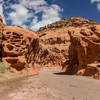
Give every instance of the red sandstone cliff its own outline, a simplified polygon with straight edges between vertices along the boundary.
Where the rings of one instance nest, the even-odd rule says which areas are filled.
[[[35,70],[42,67],[63,67],[63,68],[67,66],[66,71],[69,74],[73,74],[91,76],[95,78],[99,78],[100,76],[100,49],[100,25],[93,21],[78,17],[74,17],[67,19],[62,19],[62,20],[52,24],[46,26],[42,28],[37,32],[36,33],[16,26],[8,26],[4,25],[1,16],[0,19],[0,45],[1,49],[0,50],[0,54],[2,59],[7,65],[9,69],[14,71],[23,73],[24,72],[35,73]]]
[[[70,27],[68,32],[70,37],[71,44],[69,48],[69,63],[68,67],[66,71],[70,74],[75,74],[80,75],[91,76],[95,78],[100,78],[100,24],[88,25],[89,24],[85,25],[80,28],[74,28]]]

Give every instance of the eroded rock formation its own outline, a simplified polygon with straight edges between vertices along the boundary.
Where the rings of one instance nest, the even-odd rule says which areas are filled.
[[[4,25],[1,17],[0,18],[0,57],[7,65],[7,67],[16,72],[24,72],[35,73],[35,70],[39,68],[46,67],[63,67],[67,66],[66,73],[71,74],[82,75],[91,76],[95,78],[100,78],[100,24],[97,24],[93,21],[78,17],[74,17],[67,19],[62,19],[62,20],[52,24],[46,26],[42,28],[37,32],[36,33],[32,31],[26,30],[20,27],[14,26],[6,26]]]
[[[63,66],[63,69],[65,65],[66,67],[67,62],[66,64],[66,60],[69,61],[69,53],[70,39],[68,32],[69,29],[70,31],[70,27],[73,27],[74,29],[78,27],[79,29],[85,24],[95,24],[95,22],[91,20],[86,19],[79,17],[70,17],[72,18],[64,19],[63,19],[59,21],[52,24],[50,24],[44,27],[40,28],[40,29],[37,33],[39,37],[40,42],[43,47],[44,48],[45,48],[48,54],[46,54],[45,58],[43,58],[39,61],[43,61],[42,64],[45,62],[47,63],[46,65],[48,66],[49,64],[48,63],[52,62],[51,63],[50,66],[54,65],[55,67],[55,65],[58,66]]]
[[[3,39],[2,46],[2,55],[3,59],[2,57],[3,61],[5,61],[6,62],[8,67],[15,69],[18,71],[22,71],[22,70],[24,71],[29,69],[26,68],[31,68],[28,63],[27,60],[28,58],[26,57],[29,47],[31,44],[31,42],[36,41],[34,40],[38,37],[37,36],[34,32],[26,30],[22,28],[14,26],[5,26],[3,29],[3,36],[2,41]]]
[[[32,42],[36,40],[35,39],[39,38],[38,37],[35,33],[36,32],[29,31],[24,29],[20,27],[14,26],[7,26],[3,24],[3,21],[0,15],[0,58],[3,59],[1,60],[5,62],[7,67],[12,70],[16,72],[29,72],[30,74],[35,73],[35,72],[32,66],[31,67],[27,60],[29,59],[26,57],[28,52],[30,48],[29,48]],[[32,63],[32,62],[33,61],[29,62]]]
[[[50,67],[54,66],[53,67],[59,66],[60,68],[62,65],[66,60],[67,58],[68,60],[68,50],[70,43],[70,39],[68,34],[67,33],[67,29],[65,28],[61,28],[57,29],[51,29],[47,31],[43,32],[39,32],[36,34],[38,34],[41,46],[42,47],[41,52],[38,53],[40,53],[39,56],[40,61],[38,60],[40,63],[48,67],[48,66]]]
[[[91,25],[87,24],[88,25],[85,25],[80,28],[72,28],[72,26],[68,32],[70,37],[71,44],[69,48],[69,63],[68,67],[66,71],[70,74],[82,75],[87,76],[91,76],[95,78],[100,78],[100,24],[95,24]]]

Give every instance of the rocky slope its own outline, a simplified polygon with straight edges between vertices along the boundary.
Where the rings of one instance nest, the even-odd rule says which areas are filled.
[[[95,21],[87,19],[82,18],[82,17],[77,16],[75,17],[74,17],[62,19],[61,20],[56,22],[52,24],[50,24],[44,27],[41,27],[38,32],[44,32],[49,30],[53,30],[66,27],[66,28],[70,26],[79,27],[83,25],[84,24],[92,24],[97,23]]]

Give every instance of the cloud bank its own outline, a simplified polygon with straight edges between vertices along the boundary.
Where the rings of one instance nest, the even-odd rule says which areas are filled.
[[[13,0],[14,1],[16,2],[12,2],[12,0],[3,1],[4,0],[0,0],[0,13],[3,17],[4,18],[5,18],[5,22],[7,21],[11,21],[9,22],[13,25],[23,26],[25,28],[31,29],[36,31],[41,27],[46,26],[44,25],[51,24],[53,22],[60,20],[61,16],[61,13],[63,10],[61,7],[56,4],[51,4],[50,6],[46,0]],[[4,14],[4,8],[6,11],[6,13]],[[7,16],[5,17],[4,15],[5,15]]]

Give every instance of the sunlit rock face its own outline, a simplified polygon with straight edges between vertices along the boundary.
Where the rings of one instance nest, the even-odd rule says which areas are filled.
[[[30,66],[32,62],[31,60],[30,63],[29,64],[28,62],[28,57],[27,59],[28,52],[30,48],[29,48],[32,42],[36,40],[35,39],[39,38],[38,37],[35,32],[34,32],[27,30],[24,29],[20,27],[14,26],[7,26],[3,24],[3,21],[1,15],[0,18],[0,59],[5,62],[7,67],[12,70],[16,72],[25,72],[29,70],[29,73],[35,73],[35,72],[32,66]]]
[[[52,24],[50,24],[44,27],[40,28],[40,29],[37,33],[39,37],[40,42],[43,46],[47,50],[49,54],[53,55],[49,57],[48,56],[48,54],[47,54],[45,58],[47,57],[47,58],[51,59],[49,58],[51,57],[54,59],[52,60],[48,60],[49,63],[50,61],[54,63],[50,64],[50,66],[55,65],[59,66],[63,66],[63,69],[66,65],[68,60],[69,62],[69,48],[71,43],[69,33],[68,35],[69,31],[70,30],[74,29],[75,30],[77,28],[81,29],[82,26],[88,24],[95,24],[95,21],[90,20],[79,17],[70,17],[72,18],[64,19],[63,19]],[[43,58],[44,61],[42,62],[46,61],[48,61]],[[48,62],[47,65],[48,67]],[[42,61],[41,59],[40,61]]]
[[[88,76],[91,76],[95,78],[100,78],[100,24],[88,24],[86,25],[81,26],[83,27],[77,28],[73,28],[71,27],[68,31],[70,38],[71,44],[69,48],[69,63],[68,67],[66,71],[68,72],[66,73],[73,74]]]
[[[100,56],[100,24],[97,23],[93,21],[86,19],[78,17],[71,17],[73,18],[66,19],[62,19],[62,20],[52,24],[46,26],[40,29],[38,33],[40,38],[41,43],[44,44],[48,51],[49,50],[51,52],[57,51],[56,52],[54,55],[58,54],[56,55],[59,57],[62,59],[57,61],[60,62],[60,66],[61,64],[63,68],[67,66],[66,71],[69,74],[74,74],[79,75],[90,76],[96,78],[100,78]],[[53,49],[54,47],[55,49],[55,50]],[[59,50],[59,54],[58,52]]]
[[[27,55],[30,48],[29,48],[32,42],[36,40],[34,39],[37,39],[37,35],[34,32],[26,30],[20,27],[12,26],[5,26],[3,29],[2,48],[2,56],[3,62],[4,60],[7,64],[9,66],[13,69],[18,70],[16,71],[21,71],[27,69],[27,68],[31,68],[33,66],[29,66]],[[29,62],[32,63],[32,61]]]
[[[51,28],[44,32],[38,32],[37,35],[38,33],[40,43],[43,49],[44,47],[45,51],[43,55],[45,55],[43,59],[42,54],[40,58],[41,58],[40,61],[44,62],[41,64],[45,63],[45,66],[49,66],[50,67],[55,66],[62,67],[63,63],[67,60],[65,59],[68,59],[68,54],[69,56],[68,51],[70,43],[70,38],[68,34],[68,31],[66,27],[61,28],[63,27],[59,28],[55,28],[57,29]]]
[[[37,73],[36,70],[46,67],[60,67],[65,68],[67,73],[70,74],[89,76],[96,78],[100,78],[100,25],[93,21],[78,17],[74,17],[67,19],[63,19],[55,23],[46,26],[42,28],[37,32],[30,31],[22,28],[23,27],[12,26],[8,26],[4,25],[1,16],[0,18],[0,58],[6,63],[7,67],[15,72],[22,72],[20,73],[28,72],[31,74]]]

